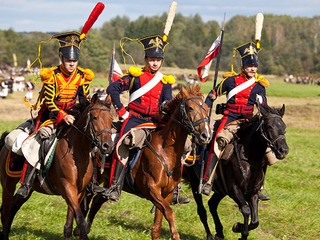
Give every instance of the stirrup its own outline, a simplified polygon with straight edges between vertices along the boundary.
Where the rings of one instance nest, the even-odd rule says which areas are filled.
[[[186,198],[183,197],[179,194],[173,194],[172,200],[170,202],[171,205],[180,204],[186,204],[190,202],[190,200],[187,196]]]
[[[31,186],[26,185],[28,184],[23,184],[23,186],[22,184],[18,190],[17,189],[16,195],[23,198],[27,198],[30,192],[31,188]]]
[[[204,183],[202,187],[202,194],[204,194],[208,196],[209,196],[212,190],[212,185],[209,183]]]
[[[108,189],[107,189],[102,193],[103,197],[109,200],[117,202],[120,200],[121,192],[120,186],[113,186]]]
[[[87,190],[92,194],[94,195],[102,193],[106,191],[107,190],[103,187],[99,185],[92,183],[87,186]]]

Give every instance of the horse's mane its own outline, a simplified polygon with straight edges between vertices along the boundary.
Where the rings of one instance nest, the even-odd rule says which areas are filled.
[[[255,115],[245,121],[241,122],[240,125],[240,131],[246,131],[246,129],[254,124],[255,124],[261,120],[261,113],[259,112],[258,111]],[[262,108],[269,114],[281,115],[280,110],[280,109],[275,107],[271,107],[267,105],[260,105],[260,108]]]
[[[171,116],[174,112],[177,107],[185,97],[183,91],[182,86],[178,94],[170,101],[165,105],[163,111],[161,111],[155,116],[158,121],[164,123],[165,123],[169,120]],[[200,87],[198,84],[194,85],[188,84],[185,88],[189,95],[202,97],[203,98]]]

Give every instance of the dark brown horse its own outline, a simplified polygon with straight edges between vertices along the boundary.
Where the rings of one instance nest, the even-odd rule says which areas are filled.
[[[106,154],[110,153],[113,148],[113,142],[111,138],[111,131],[112,117],[110,113],[110,99],[104,101],[100,101],[96,94],[94,95],[89,106],[87,106],[75,124],[67,130],[63,134],[58,140],[51,168],[47,172],[45,176],[45,181],[50,188],[50,193],[41,186],[38,177],[34,182],[32,187],[33,189],[26,199],[14,195],[16,185],[19,181],[19,176],[8,176],[6,169],[6,161],[9,151],[3,144],[4,135],[2,138],[2,149],[0,153],[0,173],[2,189],[2,195],[1,218],[3,229],[1,235],[2,239],[8,239],[13,220],[17,212],[20,208],[29,198],[33,190],[46,194],[60,195],[66,200],[68,207],[67,219],[64,228],[64,238],[69,240],[72,234],[73,215],[80,230],[80,239],[88,239],[86,231],[86,223],[80,207],[80,204],[84,196],[86,187],[92,177],[93,169],[93,164],[90,156],[90,152],[94,146],[98,147],[100,151]]]
[[[214,238],[212,235],[207,220],[207,214],[202,199],[202,195],[198,194],[199,176],[199,165],[195,165],[191,167],[184,167],[184,178],[190,182],[195,200],[197,204],[197,211],[201,221],[205,228],[208,240],[219,239],[224,239],[223,227],[218,215],[217,209],[220,202],[227,195],[236,202],[243,216],[243,223],[236,223],[232,230],[237,233],[241,233],[241,239],[247,239],[250,230],[257,228],[259,224],[258,211],[258,192],[261,188],[264,181],[267,165],[265,164],[264,157],[267,147],[271,148],[278,159],[284,159],[289,151],[285,137],[286,126],[282,119],[285,110],[284,106],[280,109],[265,107],[258,104],[258,109],[259,113],[253,117],[250,121],[242,123],[234,138],[233,144],[235,149],[228,159],[221,159],[219,162],[213,184],[214,193],[208,202],[209,208],[214,220],[216,233]]]
[[[127,177],[132,178],[134,182],[125,181],[124,190],[128,192],[150,200],[156,207],[153,226],[151,231],[152,239],[159,239],[162,223],[163,215],[168,222],[172,239],[180,239],[175,223],[175,218],[174,213],[169,203],[172,198],[174,189],[181,180],[182,174],[181,167],[181,158],[184,151],[184,147],[188,134],[193,135],[197,143],[201,145],[206,144],[211,140],[211,132],[208,119],[208,108],[204,103],[199,85],[185,89],[183,86],[180,91],[176,96],[167,106],[167,115],[163,121],[166,122],[165,126],[153,132],[151,139],[142,150],[137,162],[131,170],[131,176],[128,170]],[[93,200],[87,221],[89,227],[92,223],[95,215],[102,205],[106,200],[100,195],[96,195]],[[109,178],[108,173],[104,173],[104,177]],[[104,180],[105,186],[107,186],[108,180]]]

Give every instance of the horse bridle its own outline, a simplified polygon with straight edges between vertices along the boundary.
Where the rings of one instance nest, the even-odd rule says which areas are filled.
[[[202,123],[205,122],[209,122],[209,116],[202,118],[195,122],[191,120],[187,114],[186,108],[186,104],[188,101],[192,101],[193,102],[198,106],[199,106],[199,110],[197,112],[194,116],[194,119],[202,108],[205,112],[205,110],[203,106],[203,101],[201,97],[191,97],[181,102],[179,108],[180,118],[182,119],[176,119],[172,117],[171,116],[172,119],[180,124],[187,130],[188,134],[190,134],[194,136],[195,131],[195,127],[196,127]],[[194,100],[200,100],[201,104],[198,103]]]
[[[274,145],[278,140],[285,139],[285,135],[284,134],[280,134],[276,139],[272,139],[268,138],[264,125],[265,125],[265,122],[263,118],[261,116],[261,121],[257,129],[258,130],[260,130],[261,136],[266,140],[267,144],[267,146],[271,148],[273,150],[275,149],[275,145]],[[269,118],[273,117],[274,118],[276,117],[281,119],[281,116],[274,114],[271,115],[273,116],[263,117],[265,118]]]
[[[112,134],[112,133],[111,129],[106,128],[97,132],[94,127],[91,120],[90,112],[93,110],[110,111],[110,110],[111,109],[106,106],[102,107],[91,107],[88,112],[88,116],[86,125],[85,128],[84,126],[85,132],[87,128],[90,123],[90,131],[91,139],[94,145],[101,149],[101,143],[98,139],[99,136],[106,132],[110,134]]]
[[[101,151],[102,149],[102,145],[98,139],[99,136],[105,132],[112,134],[112,133],[111,129],[106,128],[97,132],[94,127],[91,120],[90,112],[93,110],[98,110],[107,111],[111,111],[109,110],[111,109],[106,106],[102,107],[92,107],[88,110],[88,114],[87,120],[85,125],[84,130],[79,129],[76,125],[72,124],[72,128],[73,127],[83,135],[86,137],[91,141],[92,141],[93,145],[97,146]],[[85,133],[87,130],[89,125],[90,127],[90,137]]]

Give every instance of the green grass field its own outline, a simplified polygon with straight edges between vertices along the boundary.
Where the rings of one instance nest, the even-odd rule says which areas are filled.
[[[260,202],[259,207],[260,226],[255,230],[250,232],[249,239],[284,240],[320,239],[320,220],[319,216],[320,182],[320,130],[318,121],[320,105],[320,86],[291,85],[285,84],[281,79],[270,79],[271,85],[268,89],[268,95],[281,101],[288,101],[286,116],[288,116],[287,142],[291,151],[285,159],[268,169],[265,186],[267,192],[272,199],[267,202]],[[89,238],[94,240],[141,239],[151,239],[150,230],[153,220],[153,216],[149,211],[153,205],[146,200],[123,192],[120,202],[116,203],[105,203],[95,219]],[[34,193],[28,202],[20,209],[14,221],[10,239],[15,240],[21,239],[26,240],[50,240],[63,239],[63,227],[67,211],[67,205],[60,196],[50,196]],[[191,199],[190,204],[173,206],[176,217],[176,223],[182,240],[200,240],[205,239],[205,232],[197,214],[196,206],[190,190],[187,185],[183,183],[183,189]],[[219,206],[220,217],[224,225],[225,239],[236,239],[241,235],[233,233],[231,229],[234,223],[242,220],[242,216],[233,201],[226,197]],[[1,132],[15,128],[19,122],[0,121],[0,128]],[[164,219],[161,239],[171,239],[167,223]],[[208,93],[212,83],[206,83],[201,86],[204,93]],[[307,106],[313,110],[308,113],[317,115],[313,117],[300,111]],[[214,225],[210,215],[209,220],[212,232],[214,233]],[[317,99],[310,106],[309,101],[312,97]],[[210,197],[204,196],[206,202]],[[302,103],[303,104],[301,108],[296,107]],[[303,121],[308,121],[308,124],[303,124]]]

